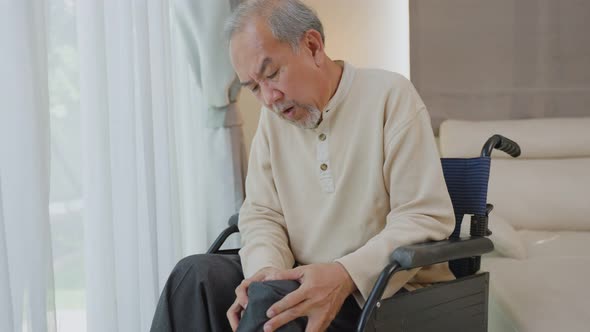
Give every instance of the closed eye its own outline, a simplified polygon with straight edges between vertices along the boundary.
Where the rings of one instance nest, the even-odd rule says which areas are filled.
[[[276,77],[279,71],[280,70],[276,70],[274,73],[267,77],[268,79],[272,79]]]

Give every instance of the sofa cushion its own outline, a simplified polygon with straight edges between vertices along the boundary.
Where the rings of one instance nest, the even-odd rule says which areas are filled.
[[[475,157],[479,155],[486,140],[494,134],[501,134],[515,141],[520,145],[522,154],[520,158],[526,159],[533,158],[567,158],[590,157],[590,117],[585,118],[552,118],[517,120],[495,121],[470,121],[448,120],[442,123],[439,132],[440,139],[439,143],[441,155],[445,157]],[[491,155],[495,158],[512,158],[503,152],[496,151]]]
[[[587,281],[590,276],[590,257],[577,257],[573,258],[555,257],[541,257],[518,260],[497,257],[493,258],[487,257],[482,260],[482,270],[490,272],[490,279],[491,301],[498,304],[508,316],[519,332],[580,331],[587,331],[590,324],[590,297],[587,288]]]
[[[574,158],[570,159],[539,159],[535,160],[519,159],[498,159],[492,160],[488,193],[488,201],[495,206],[494,212],[504,217],[517,229],[546,230],[579,230],[590,231],[590,158]]]
[[[553,232],[549,231],[542,231],[520,230],[517,234],[527,253],[529,258],[558,257],[568,258],[583,257],[590,257],[590,232],[584,232],[580,231],[576,232],[568,231]]]

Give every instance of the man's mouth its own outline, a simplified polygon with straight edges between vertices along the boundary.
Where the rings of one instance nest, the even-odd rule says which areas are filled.
[[[293,106],[291,107],[290,107],[282,111],[282,114],[286,116],[292,115],[291,114],[294,110],[294,106]]]

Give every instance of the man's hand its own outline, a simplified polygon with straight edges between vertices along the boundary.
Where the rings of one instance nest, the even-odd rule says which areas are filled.
[[[276,274],[282,271],[280,269],[272,267],[267,267],[261,269],[255,274],[251,277],[243,280],[240,284],[235,290],[236,295],[236,299],[232,305],[231,305],[226,314],[231,326],[232,330],[236,331],[243,312],[246,308],[248,303],[248,298],[247,294],[249,285],[253,282],[263,281],[268,278],[274,279]]]
[[[281,300],[272,305],[267,312],[267,316],[271,318],[264,326],[264,332],[274,331],[285,324],[299,317],[308,316],[306,332],[316,332],[325,331],[341,309],[342,305],[348,296],[353,293],[356,287],[348,273],[340,263],[329,263],[327,264],[313,264],[299,267],[274,274],[264,280],[298,280],[301,285],[298,289],[288,294]]]

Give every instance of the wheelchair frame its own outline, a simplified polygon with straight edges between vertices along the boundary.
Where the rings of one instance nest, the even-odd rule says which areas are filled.
[[[473,214],[471,218],[470,238],[461,238],[454,233],[449,240],[422,243],[399,247],[390,255],[390,262],[381,272],[364,306],[356,328],[356,332],[371,331],[402,331],[406,332],[445,331],[465,330],[470,331],[487,331],[487,315],[489,284],[489,272],[479,273],[481,255],[490,252],[494,249],[493,242],[486,237],[492,234],[488,228],[488,216],[494,205],[486,204],[485,215]],[[410,292],[397,294],[387,299],[381,298],[389,280],[397,272],[444,262],[456,263],[451,268],[456,276],[456,280],[438,283]],[[514,157],[520,156],[520,148],[516,142],[497,134],[489,138],[482,148],[480,158],[491,158],[491,154],[494,149],[503,151]],[[239,249],[219,249],[231,234],[239,232],[238,225],[238,214],[234,214],[228,221],[229,226],[217,238],[206,253],[235,254]]]

